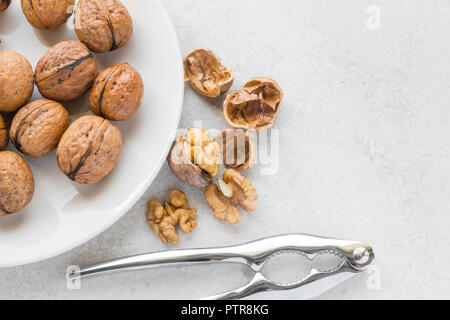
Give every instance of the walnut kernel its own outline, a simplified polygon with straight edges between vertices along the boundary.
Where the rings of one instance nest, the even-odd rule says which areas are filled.
[[[283,98],[283,92],[276,82],[267,78],[254,78],[246,83],[238,90],[230,93],[227,97],[224,103],[224,115],[229,124],[234,127],[246,129],[263,129],[272,128],[275,118],[279,112],[281,103]]]
[[[199,48],[189,53],[183,61],[185,73],[185,81],[189,81],[193,88],[198,92],[203,95],[214,98],[228,91],[232,86],[234,79],[233,73],[222,65],[219,57],[210,50],[202,48]]]
[[[65,23],[72,14],[72,10],[76,0],[61,0],[57,1],[51,0],[21,0],[21,4],[22,10],[29,23],[34,27],[38,29],[55,29]]]
[[[220,170],[220,157],[219,159],[220,148],[219,144],[211,139],[208,131],[198,128],[191,128],[185,136],[181,136],[177,138],[168,157],[168,163],[174,174],[181,180],[188,185],[200,188],[204,188],[212,182],[212,178],[216,176]]]
[[[97,53],[103,53],[115,50],[126,45],[132,36],[133,30],[133,25],[132,20],[127,10],[119,0],[79,0],[74,15],[75,31],[80,41],[87,45],[93,51]]]
[[[211,184],[205,188],[205,198],[212,209],[215,217],[219,220],[224,220],[231,224],[235,224],[241,221],[241,215],[236,206],[241,206],[246,212],[251,212],[256,210],[256,201],[258,197],[252,183],[238,172],[232,169],[229,169],[224,172],[223,181],[227,186],[232,188],[233,192],[231,197],[226,196],[217,185]]]
[[[215,141],[219,143],[222,151],[222,157],[225,167],[241,171],[244,170],[251,169],[255,163],[256,157],[256,145],[254,137],[252,133],[243,129],[233,128],[231,129],[223,130],[220,134],[216,136]]]

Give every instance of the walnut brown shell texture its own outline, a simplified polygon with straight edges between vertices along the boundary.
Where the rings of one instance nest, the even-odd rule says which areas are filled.
[[[132,117],[138,110],[142,103],[144,88],[142,78],[134,68],[127,64],[120,64],[109,68],[102,72],[97,78],[91,91],[90,98],[90,107],[93,113],[110,120],[119,121],[126,120]]]
[[[183,62],[185,75],[185,81],[188,81],[194,89],[202,95],[214,98],[228,91],[232,86],[234,79],[233,73],[221,64],[221,61],[217,55],[209,49],[200,48],[193,51],[186,56]]]
[[[104,53],[115,50],[126,45],[130,39],[133,32],[133,25],[131,17],[123,4],[118,0],[79,0],[74,13],[75,31],[80,41],[87,45],[93,52],[100,53]]]
[[[6,125],[2,116],[0,114],[0,151],[1,151],[5,150],[8,144],[9,140],[8,129]]]
[[[47,51],[37,64],[35,71],[35,82],[41,94],[46,98],[58,101],[68,101],[79,97],[87,92],[92,86],[98,73],[97,65],[92,54],[85,45],[77,41],[70,40],[58,43]]]
[[[69,115],[65,108],[57,102],[51,100],[41,99],[30,103],[20,109],[13,119],[10,130],[11,139],[16,148],[23,153],[35,158],[39,158],[45,156],[56,148],[62,136],[69,125]]]
[[[224,103],[224,114],[225,118],[230,125],[234,127],[246,129],[255,129],[255,130],[272,128],[274,124],[275,119],[278,115],[283,97],[283,92],[275,81],[268,78],[254,78],[246,83],[238,90],[230,93],[227,97]]]
[[[72,14],[74,3],[75,5],[75,0],[21,0],[21,5],[23,13],[30,24],[34,27],[41,30],[48,29],[55,29],[64,24]]]
[[[27,206],[31,202],[34,192],[34,178],[30,167],[27,163],[24,158],[16,153],[8,151],[2,151],[0,154],[0,217],[3,216],[18,212]]]
[[[32,95],[34,87],[33,78],[33,70],[31,64],[25,57],[18,53],[12,51],[0,50],[0,112],[13,112],[17,110],[25,104],[29,100]]]
[[[80,184],[92,184],[98,182],[110,173],[116,164],[120,155],[122,144],[122,138],[118,128],[105,119],[97,116],[90,115],[82,117],[73,123],[65,133],[60,142],[57,149],[57,156],[58,164],[62,172],[72,180]]]
[[[2,12],[6,10],[9,6],[11,4],[11,0],[0,0],[0,12]]]

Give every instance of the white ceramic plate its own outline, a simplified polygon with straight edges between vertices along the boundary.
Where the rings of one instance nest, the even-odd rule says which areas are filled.
[[[23,212],[0,219],[0,267],[14,266],[34,262],[55,256],[82,244],[109,227],[131,208],[149,186],[162,166],[176,133],[181,112],[184,86],[180,50],[175,31],[163,6],[159,0],[122,0],[133,18],[134,24],[134,33],[132,39],[127,46],[115,52],[96,56],[100,70],[117,63],[128,62],[140,72],[144,80],[145,90],[143,105],[137,114],[130,120],[117,124],[123,135],[124,144],[119,162],[111,174],[98,184],[87,186],[78,185],[72,182],[59,171],[54,153],[40,159],[26,158],[33,170],[36,187],[33,201]],[[62,40],[77,39],[71,22],[55,31],[37,31],[29,25],[20,9],[20,1],[13,1],[11,7],[0,16],[0,48],[19,52],[26,56],[34,66],[49,47]],[[65,104],[73,120],[89,112],[87,96]],[[41,98],[36,88],[32,99]],[[10,144],[9,149],[15,150]]]

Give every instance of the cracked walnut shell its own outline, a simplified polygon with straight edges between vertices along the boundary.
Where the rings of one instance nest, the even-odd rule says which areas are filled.
[[[5,150],[8,144],[9,140],[8,129],[6,125],[2,116],[0,114],[0,151],[1,151]]]
[[[143,82],[141,77],[137,71],[127,63],[108,68],[99,75],[96,80],[90,94],[90,107],[92,112],[109,120],[120,121],[130,119],[138,110],[142,103],[144,88]]]
[[[107,120],[93,115],[88,115],[82,117],[73,123],[66,131],[61,139],[57,149],[57,156],[58,164],[62,172],[75,182],[82,184],[92,184],[98,182],[110,173],[116,164],[120,155],[122,144],[122,138],[119,129]]]
[[[275,119],[279,112],[281,103],[283,98],[283,92],[276,82],[267,78],[254,78],[246,83],[238,90],[230,93],[227,97],[224,103],[224,116],[228,123],[234,127],[246,129],[263,129],[272,128]]]
[[[258,197],[252,183],[238,172],[232,169],[227,169],[223,175],[223,183],[232,190],[231,194],[225,195],[217,185],[211,184],[205,188],[205,198],[212,209],[215,217],[219,220],[224,220],[231,224],[235,224],[241,221],[241,215],[236,206],[241,206],[246,212],[252,212],[256,210],[256,201]]]
[[[41,94],[46,98],[59,101],[68,101],[79,97],[88,91],[94,82],[98,72],[97,65],[92,54],[85,45],[77,41],[70,40],[61,42],[49,49],[39,61],[35,70],[35,82]]]
[[[21,0],[21,5],[23,13],[30,24],[34,27],[41,30],[48,29],[55,29],[65,23],[72,14],[73,7],[75,3],[75,0],[57,0],[59,1],[51,0]]]
[[[6,10],[9,6],[11,4],[11,0],[0,0],[0,12],[2,12]]]
[[[64,133],[69,125],[69,115],[65,108],[57,102],[45,99],[41,99],[32,102],[20,109],[14,117],[10,129],[10,134],[12,142],[19,151],[32,157],[37,158],[43,157],[55,149]]]
[[[0,154],[0,217],[19,212],[27,206],[31,202],[34,192],[34,178],[30,167],[23,157],[14,152],[6,151],[2,151]]]
[[[185,81],[189,81],[193,88],[202,95],[214,98],[228,91],[232,86],[234,79],[233,73],[222,65],[218,56],[210,50],[202,48],[199,48],[189,53],[183,61],[185,74]]]
[[[93,51],[97,53],[103,53],[115,50],[126,45],[132,36],[133,30],[133,25],[132,20],[127,10],[119,0],[80,0],[76,6],[74,19],[75,25],[75,31],[80,41],[87,45]]]
[[[253,167],[256,157],[256,143],[253,134],[243,129],[232,128],[224,130],[218,135],[216,136],[215,141],[219,143],[222,151],[222,156],[223,162],[226,168],[234,169],[240,171],[250,169]]]
[[[204,188],[212,182],[212,178],[216,176],[220,170],[220,158],[219,160],[220,147],[218,143],[211,141],[210,135],[208,131],[198,128],[190,128],[185,136],[178,137],[174,143],[168,157],[168,163],[175,176],[188,185],[199,188]]]
[[[12,112],[16,111],[25,104],[31,97],[34,89],[33,74],[33,70],[31,64],[25,57],[18,53],[12,51],[0,50],[0,112]]]

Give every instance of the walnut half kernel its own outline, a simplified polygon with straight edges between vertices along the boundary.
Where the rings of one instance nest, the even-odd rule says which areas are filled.
[[[211,140],[209,132],[199,128],[190,128],[185,136],[181,136],[177,138],[168,157],[168,163],[175,176],[185,183],[193,187],[204,188],[212,182],[213,177],[217,176],[220,170],[220,160],[219,155],[220,151],[220,147],[218,143]]]
[[[237,128],[250,129],[255,129],[255,130],[272,128],[276,117],[278,115],[283,97],[283,92],[274,80],[267,78],[254,78],[246,83],[238,90],[230,93],[227,97],[224,103],[224,114],[225,118],[230,125]]]
[[[233,128],[231,129],[223,130],[220,134],[215,137],[215,140],[219,145],[222,151],[223,162],[226,168],[233,169],[240,171],[250,169],[253,167],[256,159],[256,145],[254,137],[254,131],[252,132],[242,129]]]
[[[256,191],[251,182],[238,172],[232,169],[227,169],[223,175],[223,181],[218,180],[220,188],[214,184],[210,184],[205,190],[205,198],[212,209],[215,217],[219,220],[224,220],[231,224],[236,224],[240,222],[241,216],[237,206],[241,206],[241,208],[248,212],[252,212],[256,210],[256,201],[258,198]],[[229,191],[231,187],[232,192]]]
[[[159,236],[164,244],[173,243],[179,243],[179,238],[176,229],[177,224],[184,234],[191,233],[196,228],[197,224],[195,218],[198,210],[189,207],[186,196],[181,190],[175,190],[170,193],[169,198],[170,203],[165,201],[164,206],[158,201],[152,201],[147,204],[148,212],[148,223],[156,235]]]
[[[221,64],[219,57],[215,53],[210,50],[202,48],[199,48],[189,53],[183,61],[185,73],[185,81],[188,81],[195,90],[201,94],[208,97],[214,98],[228,91],[232,86],[234,79],[233,73]]]

